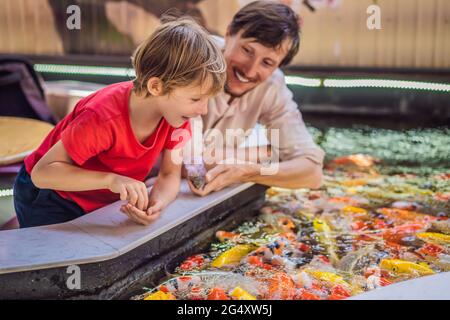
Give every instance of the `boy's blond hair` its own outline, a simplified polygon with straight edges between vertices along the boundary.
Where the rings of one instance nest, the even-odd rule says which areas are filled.
[[[175,18],[169,17],[138,47],[133,56],[132,60],[136,75],[134,82],[134,89],[138,94],[145,93],[148,97],[147,82],[152,77],[157,77],[162,81],[165,94],[177,87],[182,87],[190,85],[201,85],[208,81],[209,86],[207,95],[215,95],[222,90],[225,80],[226,63],[220,49],[214,42],[211,36],[191,18],[187,17]]]

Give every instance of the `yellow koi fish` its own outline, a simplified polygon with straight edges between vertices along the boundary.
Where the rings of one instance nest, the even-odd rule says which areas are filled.
[[[383,259],[380,263],[380,267],[387,270],[391,271],[395,273],[408,274],[417,274],[421,276],[428,275],[436,273],[427,266],[415,263],[408,261],[396,259]]]
[[[256,298],[249,293],[243,289],[239,287],[236,287],[231,291],[230,296],[235,298],[238,300],[257,300]]]
[[[367,214],[367,210],[365,210],[365,209],[353,206],[346,206],[341,210],[345,213],[352,214],[360,214],[364,215]]]
[[[320,219],[316,218],[313,222],[313,226],[316,232],[320,233],[319,237],[320,241],[324,243],[327,247],[327,251],[330,257],[330,260],[334,263],[338,261],[339,261],[339,259],[335,251],[335,247],[332,240],[331,233],[331,229],[328,224],[324,221]]]
[[[238,245],[234,247],[230,249],[229,249],[221,254],[215,259],[213,261],[211,264],[212,267],[214,267],[218,268],[227,265],[239,263],[244,256],[245,256],[255,248],[251,245]]]
[[[430,242],[439,244],[444,245],[450,245],[450,235],[447,235],[439,233],[428,232],[424,232],[422,233],[417,233],[416,236],[422,240],[426,242]]]
[[[363,186],[367,184],[367,181],[364,179],[351,179],[349,180],[345,180],[340,182],[340,184],[348,187]]]
[[[319,280],[336,285],[342,285],[347,287],[351,287],[349,283],[345,281],[343,277],[335,273],[317,270],[306,269],[305,271],[313,277],[318,280]]]
[[[162,291],[157,291],[153,293],[144,298],[144,300],[176,300],[175,296],[174,295],[170,293],[166,293]]]

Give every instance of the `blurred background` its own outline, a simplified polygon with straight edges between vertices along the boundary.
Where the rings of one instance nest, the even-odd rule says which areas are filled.
[[[299,53],[293,62],[294,66],[405,68],[438,70],[450,68],[450,3],[446,0],[314,0],[305,5],[302,0],[281,1],[290,5],[302,18],[302,45]],[[127,60],[134,48],[150,34],[159,23],[159,17],[167,10],[174,7],[198,18],[200,22],[212,32],[223,36],[227,26],[240,7],[252,1],[232,0],[129,0],[125,1],[107,0],[2,0],[0,4],[0,53],[19,53],[36,56],[93,55],[123,57]],[[66,27],[67,7],[75,3],[80,7],[82,15],[82,30],[70,30]],[[368,16],[365,9],[374,4],[381,8],[381,30],[368,30],[366,23]]]
[[[395,165],[419,165],[422,171],[434,166],[449,167],[450,77],[450,0],[280,0],[294,9],[301,18],[302,33],[300,50],[291,65],[285,68],[286,80],[315,139],[327,152],[328,157],[377,149],[375,155]],[[169,9],[174,8],[193,16],[213,34],[223,35],[234,14],[250,0],[62,0],[1,0],[0,5],[0,56],[3,62],[22,57],[29,61],[31,70],[36,71],[44,102],[52,114],[50,123],[54,124],[70,112],[78,100],[107,84],[127,80],[133,77],[130,60],[134,48],[158,26],[160,16]],[[5,170],[0,181],[0,225],[13,215],[11,186],[14,178],[14,172]],[[66,23],[70,15],[66,9],[71,5],[78,5],[81,13],[81,29],[68,30]],[[373,7],[378,8],[380,28],[370,29],[367,20],[373,18]],[[8,138],[9,148],[4,155],[7,159],[18,144]],[[18,165],[15,160],[0,162],[4,165]],[[0,92],[12,92],[6,85],[0,86]],[[44,120],[39,114],[29,117]],[[3,103],[2,109],[11,108]]]
[[[412,84],[412,88],[427,92],[412,98],[410,91],[397,92],[411,84],[384,80],[421,81],[431,83],[444,83],[448,80],[450,65],[450,1],[443,0],[280,0],[293,8],[301,16],[302,36],[301,49],[292,64],[285,70],[288,74],[307,78],[288,79],[288,84],[294,86],[293,90],[303,107],[302,111],[306,114],[311,114],[311,121],[321,121],[315,115],[325,112],[334,114],[338,117],[343,113],[364,114],[400,116],[421,125],[434,125],[447,122],[449,118],[448,100],[443,94],[434,95],[442,86]],[[130,68],[130,57],[135,47],[147,37],[159,23],[159,17],[169,9],[175,8],[195,17],[213,34],[224,35],[227,25],[239,8],[252,1],[248,0],[50,0],[1,0],[0,5],[0,54],[24,54],[46,80],[79,80],[85,82],[105,84],[130,79],[129,70],[121,69],[107,70],[75,68],[70,69],[66,66],[101,66]],[[46,90],[50,106],[59,119],[70,110],[75,99],[60,93],[67,89],[85,89],[85,86],[51,83]],[[66,9],[75,3],[81,10],[81,29],[68,30],[66,23],[70,16]],[[373,15],[367,9],[375,4],[379,9],[380,29],[368,29],[367,21]],[[382,81],[368,83],[354,82],[327,83],[326,78],[341,78],[348,79],[378,79]],[[356,92],[351,88],[370,88],[379,90],[360,90]],[[386,119],[382,118],[381,125],[386,125]],[[55,65],[66,65],[56,69]],[[392,123],[399,124],[396,118]],[[427,116],[417,117],[419,113]]]

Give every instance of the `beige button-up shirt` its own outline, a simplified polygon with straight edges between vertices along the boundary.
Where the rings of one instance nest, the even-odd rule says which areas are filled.
[[[208,133],[208,129],[218,129],[225,135],[226,129],[242,129],[245,133],[241,140],[250,134],[249,129],[253,129],[258,122],[266,128],[269,142],[276,142],[271,140],[270,129],[278,129],[279,140],[278,145],[271,145],[278,149],[280,160],[288,160],[301,156],[307,158],[321,165],[325,154],[314,142],[306,127],[292,93],[285,84],[284,75],[281,70],[276,70],[272,76],[252,90],[239,98],[235,98],[229,106],[228,102],[231,96],[223,92],[210,100],[208,104],[208,114],[202,117],[203,127],[203,134]],[[236,147],[240,140],[226,141],[226,145]],[[205,134],[204,139],[209,135]]]
[[[241,135],[232,139],[224,139],[227,147],[237,147],[251,134],[251,130],[258,123],[263,125],[267,131],[265,132],[273,151],[277,153],[280,160],[288,160],[298,157],[305,157],[322,166],[325,153],[314,142],[306,127],[296,103],[293,99],[293,94],[286,85],[283,72],[278,68],[268,79],[241,97],[233,99],[232,103],[228,104],[231,96],[223,92],[208,101],[208,114],[202,117],[202,122],[198,119],[192,122],[192,128],[194,132],[193,143],[198,145],[203,138],[203,144],[208,145],[208,139],[211,133],[211,129],[219,130],[226,138],[226,129],[241,129]],[[225,41],[221,38],[214,37],[222,47]],[[199,138],[199,130],[204,134]],[[278,134],[273,134],[272,128]]]

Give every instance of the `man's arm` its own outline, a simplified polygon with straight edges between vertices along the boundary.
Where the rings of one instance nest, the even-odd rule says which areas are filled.
[[[191,190],[196,194],[200,196],[204,196],[212,192],[218,191],[232,184],[237,183],[252,182],[265,185],[292,189],[303,188],[319,188],[322,183],[322,166],[304,157],[300,157],[278,163],[273,174],[262,174],[264,168],[269,169],[265,165],[253,163],[231,164],[219,164],[209,171],[206,176],[207,185],[202,190],[198,190],[190,183]]]
[[[315,143],[307,130],[292,94],[288,88],[280,77],[277,81],[264,91],[268,94],[263,99],[265,106],[259,120],[268,129],[267,133],[272,152],[267,156],[263,153],[253,152],[253,157],[247,156],[251,149],[238,149],[234,156],[245,163],[232,164],[226,163],[217,165],[208,172],[206,179],[208,183],[203,190],[191,190],[197,194],[202,195],[219,190],[233,183],[250,181],[267,185],[289,188],[319,188],[322,182],[322,166],[324,153]],[[263,158],[282,159],[279,163],[272,162],[273,170],[267,169],[261,160],[261,154]]]
[[[253,172],[249,172],[247,176],[243,178],[243,182],[252,182],[271,186],[294,189],[301,188],[310,188],[314,189],[319,188],[322,184],[323,175],[322,174],[322,166],[304,157],[300,157],[290,160],[278,163],[279,167],[277,173],[272,175],[260,175],[262,164],[255,167]]]
[[[242,175],[238,182],[253,182],[266,185],[288,188],[320,188],[322,181],[322,165],[315,162],[307,158],[300,156],[293,159],[277,163],[271,165],[266,164],[272,157],[271,146],[254,146],[256,147],[238,148],[234,150],[234,159],[237,166],[221,164],[219,159],[212,165],[206,168],[210,169],[207,179],[212,180],[221,172],[229,170],[238,172]],[[226,148],[223,152],[231,153],[233,151]]]
[[[243,181],[251,181],[267,185],[291,188],[299,188],[303,187],[312,188],[317,188],[321,186],[322,180],[322,170],[323,160],[325,153],[315,143],[307,129],[297,104],[294,100],[292,93],[284,82],[284,76],[281,71],[277,71],[273,77],[273,83],[267,90],[267,94],[264,100],[262,112],[259,118],[259,122],[267,128],[266,134],[271,147],[272,154],[271,155],[272,162],[279,160],[277,170],[272,174],[267,175],[254,173]]]

